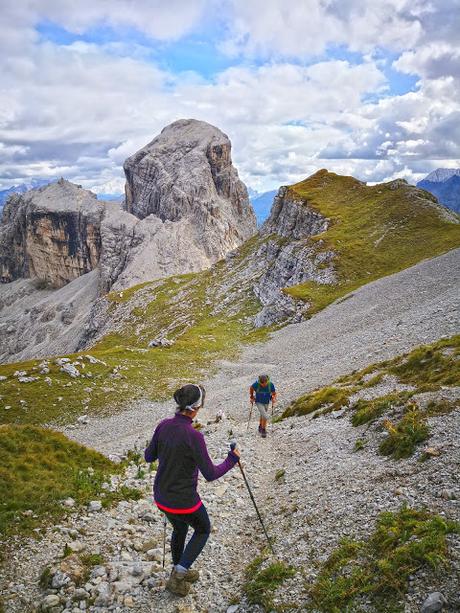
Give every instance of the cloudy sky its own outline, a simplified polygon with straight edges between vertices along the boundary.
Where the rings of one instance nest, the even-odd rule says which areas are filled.
[[[34,178],[64,178],[110,193],[123,191],[122,161],[153,138],[167,123],[186,116],[201,119],[220,127],[232,139],[234,160],[245,183],[260,192],[299,180],[323,167],[373,182],[403,176],[413,183],[436,167],[460,167],[460,0],[77,0],[0,0],[0,75],[0,189]]]

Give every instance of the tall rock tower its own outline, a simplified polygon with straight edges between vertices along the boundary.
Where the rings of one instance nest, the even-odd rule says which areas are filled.
[[[181,119],[164,128],[158,137],[125,161],[126,191],[125,209],[140,219],[153,215],[164,221],[188,221],[190,225],[190,241],[204,249],[207,257],[214,261],[220,259],[229,251],[237,247],[256,232],[256,219],[248,198],[247,189],[240,179],[231,159],[231,144],[229,138],[217,128],[205,122],[192,119]]]

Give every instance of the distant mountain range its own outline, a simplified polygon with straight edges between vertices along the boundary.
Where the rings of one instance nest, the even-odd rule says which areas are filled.
[[[416,184],[417,186],[426,190],[435,195],[440,203],[454,211],[460,212],[460,169],[453,169],[439,168],[432,172],[424,179]]]
[[[26,183],[22,183],[0,191],[0,213],[1,213],[6,202],[10,195],[17,193],[22,194],[32,189],[39,188],[54,182],[56,180],[42,179],[33,179]],[[120,202],[124,199],[124,194],[112,193],[98,193],[97,196],[99,200],[114,201]]]
[[[24,193],[32,189],[44,186],[52,182],[52,180],[46,179],[33,179],[29,182],[16,185],[11,187],[4,190],[0,190],[0,211],[2,210],[5,203],[9,196],[15,193]]]
[[[261,225],[269,215],[274,198],[278,191],[279,190],[273,190],[261,193],[258,192],[252,189],[248,189],[249,197],[255,213],[257,219],[258,225]]]

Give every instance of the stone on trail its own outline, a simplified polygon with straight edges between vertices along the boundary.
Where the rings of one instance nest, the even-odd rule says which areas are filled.
[[[447,601],[443,594],[439,592],[432,592],[426,599],[423,604],[421,608],[421,613],[435,613],[442,610]]]
[[[97,512],[102,510],[102,503],[99,501],[90,501],[88,505],[88,511],[91,512]]]
[[[46,596],[42,603],[42,610],[47,611],[52,608],[58,606],[60,603],[60,597],[54,594],[49,594],[51,595]]]
[[[108,582],[102,582],[98,584],[95,591],[96,597],[94,604],[98,607],[106,607],[110,604],[111,600],[110,593],[110,586]]]
[[[85,544],[78,540],[67,543],[67,546],[73,551],[71,552],[77,553],[82,552],[85,548]]]
[[[57,570],[55,574],[53,576],[51,582],[51,587],[55,589],[59,589],[63,587],[69,583],[71,579],[70,578],[67,574],[59,570]]]

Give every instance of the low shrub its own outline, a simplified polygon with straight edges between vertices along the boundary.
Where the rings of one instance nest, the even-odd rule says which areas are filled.
[[[401,610],[398,602],[406,590],[409,576],[424,568],[436,569],[447,564],[448,554],[446,536],[451,533],[460,533],[460,524],[430,513],[403,507],[397,512],[384,512],[380,514],[375,530],[367,541],[344,540],[323,565],[313,586],[308,588],[312,603],[306,610],[328,613],[338,613],[361,610],[360,604],[366,604],[366,609],[385,613]],[[372,602],[369,609],[368,601]]]

